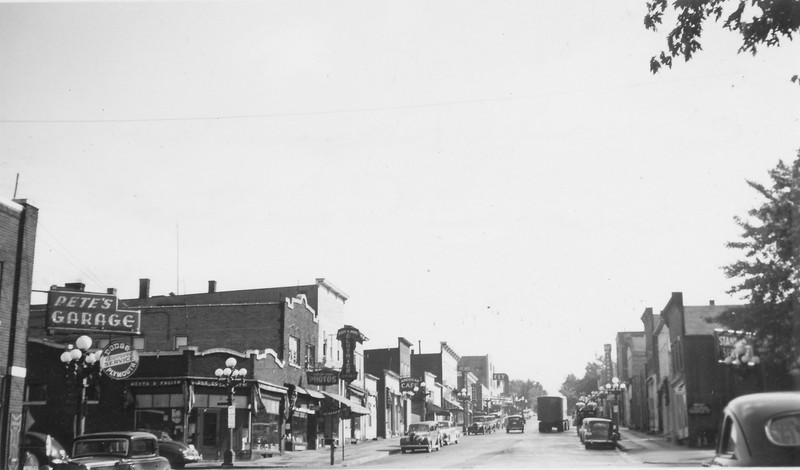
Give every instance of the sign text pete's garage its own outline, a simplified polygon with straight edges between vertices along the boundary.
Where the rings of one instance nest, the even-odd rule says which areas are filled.
[[[48,294],[46,325],[47,329],[60,330],[95,331],[113,332],[140,335],[141,311],[121,310],[117,308],[117,300],[116,295],[56,290],[51,290]]]

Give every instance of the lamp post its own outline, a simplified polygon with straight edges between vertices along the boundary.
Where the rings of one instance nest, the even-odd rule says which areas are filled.
[[[620,381],[617,377],[613,377],[611,383],[606,384],[605,388],[608,393],[612,394],[614,398],[612,412],[612,419],[616,428],[617,436],[619,433],[619,412],[620,408],[619,403],[619,396],[623,394],[627,387],[625,383],[620,383]]]
[[[468,392],[466,388],[462,388],[462,389],[458,391],[456,395],[458,400],[462,402],[463,412],[463,428],[462,432],[466,433],[469,425],[468,420],[468,406],[470,402],[470,398]]]
[[[228,423],[229,433],[229,447],[223,454],[223,467],[233,467],[233,447],[235,420],[235,407],[233,403],[234,390],[237,384],[244,384],[247,371],[245,368],[237,369],[235,367],[237,362],[235,358],[230,357],[226,360],[224,369],[220,368],[216,369],[215,374],[219,382],[226,388],[228,393],[227,400]]]
[[[87,397],[87,389],[89,385],[89,379],[95,377],[98,371],[98,361],[100,353],[88,352],[92,344],[92,340],[89,336],[83,335],[75,340],[75,345],[68,344],[66,350],[61,354],[60,359],[67,369],[67,377],[73,380],[78,391],[76,398],[76,412],[75,417],[74,438],[83,434],[85,429],[85,420]]]

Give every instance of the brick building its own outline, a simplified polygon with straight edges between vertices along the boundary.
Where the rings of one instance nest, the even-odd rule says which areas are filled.
[[[25,424],[23,415],[24,385],[26,373],[26,344],[29,306],[30,306],[35,243],[38,220],[38,209],[30,205],[24,200],[7,201],[0,199],[0,406],[0,462],[4,462],[3,468],[14,470],[21,467],[19,446]]]
[[[306,372],[341,361],[338,344],[320,341],[320,324],[333,325],[310,303],[315,302],[338,319],[344,308],[331,305],[337,297],[342,305],[346,298],[319,279],[315,285],[217,292],[215,281],[210,281],[207,293],[150,296],[150,280],[140,279],[138,298],[118,301],[124,309],[141,312],[141,334],[130,338],[141,359],[139,369],[126,381],[113,381],[102,375],[96,382],[97,400],[90,404],[87,414],[87,431],[117,429],[167,429],[171,437],[194,443],[204,455],[213,458],[230,445],[227,409],[227,392],[213,375],[216,368],[224,368],[225,360],[231,356],[248,371],[246,383],[234,389],[235,423],[232,448],[242,455],[258,452],[283,450],[285,446],[297,450],[322,446],[326,437],[339,438],[340,429],[349,434],[364,428],[366,408],[345,398],[347,387],[341,382],[325,387],[311,387],[306,384]],[[42,348],[48,347],[60,353],[66,343],[75,340],[76,332],[49,334],[45,331],[44,306],[32,309],[31,337],[37,339]],[[62,365],[52,360],[46,364],[35,364],[42,371],[28,378],[30,388],[58,387],[58,374],[47,374]],[[31,414],[52,426],[58,424],[57,413],[45,418],[57,398],[52,397],[42,406],[31,405]],[[318,412],[325,408],[349,407],[353,416],[341,427],[338,418],[322,418]],[[91,333],[97,348],[102,348],[119,337],[95,331]],[[62,402],[62,418],[69,417],[70,404]],[[354,386],[364,390],[363,372]],[[82,285],[71,284],[65,287],[83,289]],[[323,343],[324,353],[317,347]]]

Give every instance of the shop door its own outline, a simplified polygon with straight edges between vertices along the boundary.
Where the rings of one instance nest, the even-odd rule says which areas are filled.
[[[215,409],[209,409],[204,411],[200,414],[198,426],[200,430],[199,447],[200,454],[203,454],[204,460],[219,460],[221,453],[220,431],[221,421],[221,414],[219,410]]]

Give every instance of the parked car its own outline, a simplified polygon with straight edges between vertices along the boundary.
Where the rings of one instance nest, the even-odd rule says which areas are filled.
[[[586,449],[598,446],[616,447],[617,437],[611,420],[603,418],[586,418],[583,422],[580,437]]]
[[[709,464],[715,466],[789,466],[800,467],[800,392],[770,392],[745,395],[731,400],[723,412],[720,435],[718,441],[715,455]]]
[[[193,444],[187,444],[183,442],[172,439],[168,432],[143,428],[141,428],[137,431],[153,433],[157,438],[159,446],[158,451],[159,455],[167,458],[173,468],[183,468],[186,464],[198,462],[202,460],[202,455],[198,452]]]
[[[64,461],[67,457],[67,452],[55,438],[48,434],[33,432],[28,432],[24,435],[21,449],[22,465],[24,469],[37,470],[45,466],[53,466]]]
[[[519,431],[524,433],[525,425],[526,421],[524,417],[519,415],[510,415],[506,420],[505,427],[507,433],[514,431]]]
[[[196,449],[194,445],[171,439],[169,436],[162,436],[158,441],[158,454],[166,458],[169,462],[172,468],[183,468],[186,464],[198,462],[202,460],[202,456]]]
[[[491,433],[493,425],[491,421],[485,416],[474,416],[471,424],[467,429],[467,434],[484,434]]]
[[[424,421],[409,425],[408,431],[405,435],[401,437],[400,444],[402,453],[419,449],[425,450],[430,453],[433,449],[440,450],[441,444],[441,436],[436,422],[432,421]]]
[[[443,445],[457,444],[459,441],[462,435],[461,427],[456,425],[451,421],[444,420],[446,421],[438,421],[437,424],[440,432],[441,438]]]
[[[54,470],[167,470],[171,469],[169,461],[165,457],[158,455],[158,441],[156,436],[150,433],[135,431],[126,432],[112,432],[85,434],[75,439],[70,456],[67,460],[54,466]]]

